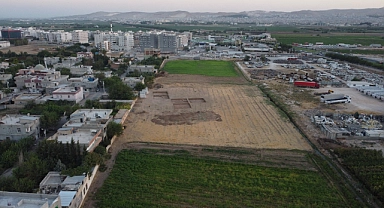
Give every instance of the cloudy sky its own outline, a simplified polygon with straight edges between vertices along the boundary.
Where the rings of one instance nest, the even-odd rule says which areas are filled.
[[[0,18],[15,18],[19,17],[24,18],[45,18],[70,15],[82,14],[86,14],[98,11],[118,12],[139,11],[145,12],[168,11],[180,10],[194,12],[236,12],[257,10],[276,11],[320,10],[331,9],[347,9],[370,8],[377,8],[384,7],[384,0],[288,0],[230,0],[193,0],[189,1],[185,0],[145,0],[141,1],[133,0],[66,0],[62,1],[52,0],[34,0],[12,1],[1,0],[0,5]]]

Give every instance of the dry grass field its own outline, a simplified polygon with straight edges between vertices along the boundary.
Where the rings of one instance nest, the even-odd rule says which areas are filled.
[[[238,77],[230,78],[207,77],[195,75],[169,75],[156,80],[157,84],[163,87],[151,90],[146,99],[139,99],[125,123],[126,128],[124,134],[121,138],[126,142],[134,141],[198,145],[221,146],[254,148],[311,150],[311,148],[291,123],[285,118],[270,104],[266,100],[256,86],[249,85]]]
[[[29,45],[15,46],[10,47],[2,49],[0,49],[3,53],[7,53],[9,50],[18,54],[22,52],[28,52],[26,53],[35,55],[42,50],[54,51],[57,46],[57,45],[42,44],[38,44],[30,43]]]

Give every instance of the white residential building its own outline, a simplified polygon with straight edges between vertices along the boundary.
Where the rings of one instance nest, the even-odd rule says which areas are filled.
[[[185,34],[179,34],[176,39],[177,40],[176,45],[176,46],[178,50],[182,50],[184,47],[188,46],[189,42],[188,36]]]
[[[55,140],[59,141],[63,143],[71,142],[73,139],[75,143],[79,142],[79,144],[85,147],[88,152],[92,152],[106,136],[108,122],[112,121],[111,115],[112,111],[111,109],[79,109],[70,115],[70,120],[61,127],[56,134],[49,138],[49,140]]]
[[[0,49],[3,48],[11,47],[10,46],[10,42],[8,41],[0,41]]]
[[[98,85],[98,78],[95,78],[91,76],[85,76],[77,78],[72,78],[68,79],[68,81],[72,87],[81,87],[86,91],[93,91],[97,89]]]
[[[136,85],[137,83],[141,83],[144,84],[144,77],[125,77],[123,78],[122,79],[123,83],[124,83],[128,86],[133,89]]]
[[[60,196],[56,195],[42,194],[30,193],[8,192],[6,192],[0,191],[0,207],[3,208],[62,208]]]
[[[10,139],[13,140],[19,140],[26,137],[31,136],[37,138],[39,137],[40,125],[40,117],[38,116],[20,115],[6,115],[1,118],[0,123],[0,140]]]
[[[76,208],[81,207],[86,196],[89,190],[91,183],[92,183],[98,169],[98,165],[91,169],[91,172],[83,175],[73,176],[69,176],[63,175],[59,172],[55,172],[53,171],[48,173],[45,177],[40,183],[39,188],[40,192],[44,194],[50,194],[59,195],[61,199],[61,206],[67,208]]]
[[[77,56],[78,59],[85,58],[92,59],[93,57],[93,53],[91,52],[79,52],[78,51]]]
[[[9,81],[8,80],[12,79],[12,74],[0,74],[0,83],[5,84]]]
[[[88,43],[88,31],[78,30],[76,30],[72,32],[72,42],[74,43],[78,43],[82,44],[84,43]]]
[[[128,69],[129,72],[134,72],[135,70],[141,73],[157,73],[158,70],[157,69],[156,70],[154,65],[131,65]]]
[[[103,49],[107,51],[129,51],[133,48],[134,44],[134,36],[133,32],[120,32],[122,31],[114,32],[110,32],[106,33],[97,31],[94,35],[94,42],[95,46],[101,49]]]
[[[79,103],[84,97],[84,92],[82,87],[63,87],[65,88],[60,88],[52,92],[52,98],[55,100],[61,100],[74,101],[77,103]]]
[[[9,67],[9,63],[7,62],[1,62],[0,65],[0,69],[5,69]]]

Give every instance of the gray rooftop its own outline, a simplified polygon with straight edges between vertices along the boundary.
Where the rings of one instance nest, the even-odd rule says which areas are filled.
[[[43,207],[47,202],[49,206],[45,206],[46,207],[50,207],[55,201],[59,200],[59,196],[57,195],[38,194],[30,193],[8,192],[4,192],[0,191],[0,207],[6,207],[29,208],[39,208]]]

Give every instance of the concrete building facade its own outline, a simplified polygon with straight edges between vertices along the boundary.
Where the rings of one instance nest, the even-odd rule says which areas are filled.
[[[28,193],[10,192],[6,192],[0,191],[0,207],[3,208],[62,208],[61,204],[61,200],[60,196],[56,195],[42,194]]]
[[[80,30],[76,30],[72,32],[72,42],[75,43],[79,43],[81,44],[88,43],[88,32],[86,31]]]
[[[60,88],[52,92],[52,95],[53,99],[58,100],[62,100],[73,101],[77,103],[79,103],[84,97],[84,92],[82,87],[63,87],[65,88]]]
[[[35,137],[36,139],[39,137],[40,125],[40,117],[38,116],[15,115],[14,115],[6,115],[1,118],[0,123],[0,140],[10,139],[13,140],[18,140],[31,136]]]

